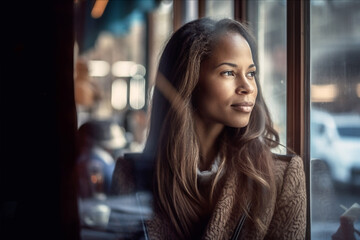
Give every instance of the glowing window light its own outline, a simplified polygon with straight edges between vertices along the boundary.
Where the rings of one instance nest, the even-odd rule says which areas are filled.
[[[356,86],[356,89],[357,97],[360,98],[360,84],[359,82]]]
[[[133,66],[132,66],[130,70],[130,75],[133,76],[137,75],[144,76],[145,76],[146,72],[146,68],[142,65],[141,64],[137,64]]]
[[[117,77],[130,77],[132,76],[132,72],[134,68],[137,64],[135,62],[129,61],[118,61],[114,63],[113,62],[112,69],[112,74]]]
[[[130,81],[130,95],[129,102],[131,107],[135,109],[140,109],[144,107],[145,103],[145,80],[142,76],[136,75]]]
[[[121,110],[125,108],[127,104],[127,83],[126,81],[122,79],[118,79],[118,80],[113,81],[111,89],[111,104],[114,109]]]
[[[97,0],[95,3],[91,12],[91,16],[96,19],[101,17],[102,16],[107,4],[108,4],[108,0]]]
[[[314,102],[333,102],[338,95],[338,91],[337,86],[336,84],[316,85],[315,84],[311,85],[311,101]]]
[[[108,62],[101,60],[92,60],[88,62],[89,71],[89,75],[93,77],[103,77],[108,75],[110,71],[110,65]]]

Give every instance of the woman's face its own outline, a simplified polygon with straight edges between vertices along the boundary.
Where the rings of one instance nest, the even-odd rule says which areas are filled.
[[[252,58],[251,50],[246,40],[239,33],[228,33],[220,37],[212,52],[211,56],[202,62],[200,70],[199,80],[196,91],[194,93],[194,104],[196,111],[197,117],[206,124],[220,124],[231,127],[240,128],[248,125],[251,113],[253,109],[257,95],[257,86],[255,80],[256,67]]]

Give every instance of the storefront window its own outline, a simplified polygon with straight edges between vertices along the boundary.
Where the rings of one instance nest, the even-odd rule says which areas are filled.
[[[348,239],[356,239],[360,236],[351,228],[360,229],[359,217],[360,175],[360,88],[360,29],[358,25],[360,18],[360,3],[356,1],[318,1],[312,0],[310,4],[310,32],[311,62],[310,66],[311,96],[311,177],[311,240],[333,239],[341,231],[347,231]],[[339,223],[342,216],[347,216],[348,227]],[[349,218],[350,211],[353,211]]]

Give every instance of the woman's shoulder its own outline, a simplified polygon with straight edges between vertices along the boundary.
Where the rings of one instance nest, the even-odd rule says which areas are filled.
[[[276,153],[273,154],[274,164],[275,170],[280,171],[284,171],[288,169],[288,168],[303,169],[303,161],[301,157],[297,155],[293,154],[281,155],[283,154],[274,154]]]
[[[301,157],[297,155],[285,155],[273,154],[274,162],[274,172],[276,183],[278,187],[283,185],[284,181],[284,180],[291,183],[292,182],[296,182],[303,181],[305,178],[303,161]]]
[[[276,182],[276,201],[274,207],[274,212],[267,234],[267,239],[305,239],[306,223],[306,193],[305,174],[303,166],[303,161],[301,157],[296,155],[274,155],[275,178]]]

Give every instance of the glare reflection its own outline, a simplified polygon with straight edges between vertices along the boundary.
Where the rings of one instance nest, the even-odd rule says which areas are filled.
[[[96,19],[96,18],[100,18],[102,16],[108,2],[108,0],[97,0],[95,3],[93,8],[91,12],[91,16]]]
[[[135,75],[130,81],[130,97],[129,102],[131,107],[135,109],[140,109],[144,107],[145,103],[145,80],[142,76],[138,75]]]
[[[118,61],[112,64],[112,74],[117,77],[130,77],[134,71],[134,67],[136,67],[136,63],[131,61]]]
[[[337,86],[336,84],[332,84],[318,85],[312,84],[311,87],[311,101],[314,102],[333,102],[338,95],[338,91]]]
[[[92,60],[88,62],[89,70],[89,75],[93,77],[103,77],[108,75],[110,71],[110,65],[108,62],[101,60]]]
[[[122,79],[117,79],[119,80],[115,80],[112,84],[111,93],[111,104],[114,109],[121,110],[125,108],[127,104],[127,83],[126,81]]]

